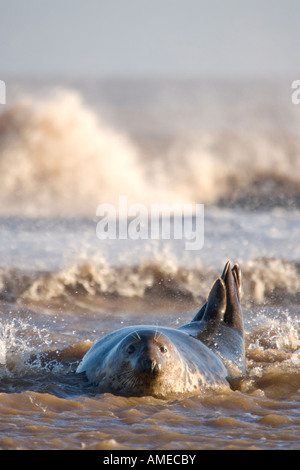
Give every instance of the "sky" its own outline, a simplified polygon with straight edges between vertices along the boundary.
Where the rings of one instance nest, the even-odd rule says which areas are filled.
[[[299,78],[300,26],[300,0],[101,0],[0,0],[0,78],[10,75],[19,76],[52,76],[109,77],[113,76],[132,77],[234,77],[282,77]]]

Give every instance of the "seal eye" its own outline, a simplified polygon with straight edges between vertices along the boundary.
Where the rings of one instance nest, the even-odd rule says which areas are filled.
[[[132,354],[135,350],[136,349],[134,345],[132,344],[128,346],[127,351],[128,354]]]
[[[162,346],[161,345],[160,350],[162,353],[166,353],[167,352],[167,348],[164,346]]]

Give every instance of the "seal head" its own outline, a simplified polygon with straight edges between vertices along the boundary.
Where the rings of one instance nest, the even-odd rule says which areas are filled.
[[[99,387],[107,391],[121,395],[150,395],[159,396],[164,395],[170,392],[170,386],[174,387],[174,381],[179,380],[182,374],[183,366],[180,355],[172,341],[162,333],[155,330],[147,329],[137,329],[135,332],[129,333],[109,355],[106,367],[106,373],[101,382]],[[170,371],[178,378],[171,380]]]
[[[150,331],[143,331],[140,335],[138,332],[129,335],[120,343],[120,353],[123,354],[124,360],[128,362],[131,368],[139,374],[145,374],[145,376],[156,377],[168,364],[168,358],[170,358],[170,350],[174,347],[169,340],[161,334],[148,330]]]

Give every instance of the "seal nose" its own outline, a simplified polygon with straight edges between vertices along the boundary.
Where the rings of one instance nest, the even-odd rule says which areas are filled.
[[[145,358],[142,362],[142,366],[143,372],[148,373],[150,373],[154,375],[157,375],[160,369],[160,365],[158,364],[157,363],[155,359]]]

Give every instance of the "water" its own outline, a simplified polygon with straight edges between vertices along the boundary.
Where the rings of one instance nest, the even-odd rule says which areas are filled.
[[[299,327],[300,268],[299,161],[299,112],[285,99],[284,84],[237,84],[160,82],[93,82],[64,84],[72,89],[54,90],[55,83],[33,85],[23,81],[21,91],[27,93],[26,99],[20,96],[20,87],[16,85],[12,104],[7,104],[0,116],[0,231],[1,235],[0,258],[0,394],[0,449],[148,449],[299,449],[300,348]],[[74,372],[83,355],[99,337],[122,326],[147,323],[177,327],[189,321],[205,299],[213,282],[228,259],[241,265],[243,277],[243,306],[246,335],[247,375],[234,389],[174,400],[161,400],[151,397],[127,398],[101,394]],[[198,251],[186,251],[184,240],[98,240],[96,209],[100,203],[116,203],[120,195],[127,195],[129,201],[148,205],[154,202],[205,203],[204,248]]]

